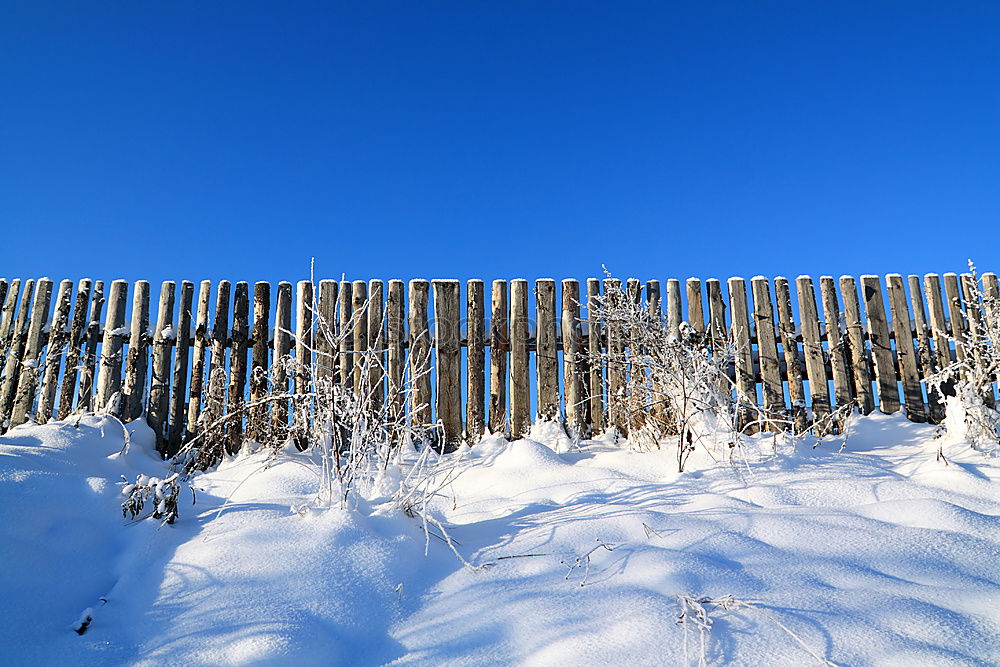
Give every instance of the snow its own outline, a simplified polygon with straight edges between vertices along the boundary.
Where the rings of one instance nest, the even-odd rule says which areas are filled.
[[[534,424],[528,438],[509,443],[496,434],[456,453],[464,468],[431,507],[468,567],[455,556],[433,526],[427,537],[420,522],[390,508],[374,490],[352,507],[316,508],[317,475],[307,453],[283,452],[271,463],[263,454],[245,454],[193,479],[196,503],[185,486],[176,523],[124,520],[120,509],[125,483],[167,481],[172,473],[153,453],[153,436],[145,425],[130,423],[131,444],[125,453],[122,427],[111,418],[87,417],[42,426],[22,425],[0,439],[0,635],[6,664],[163,664],[540,665],[697,664],[703,635],[694,622],[678,623],[681,595],[704,607],[711,623],[704,636],[705,656],[711,664],[804,665],[823,659],[837,664],[955,665],[1000,663],[1000,503],[997,492],[1000,462],[971,451],[958,435],[934,440],[934,429],[896,416],[874,415],[854,421],[847,438],[793,444],[766,434],[755,437],[734,464],[707,450],[691,456],[688,472],[678,473],[671,448],[637,453],[611,435],[576,444],[554,423]]]

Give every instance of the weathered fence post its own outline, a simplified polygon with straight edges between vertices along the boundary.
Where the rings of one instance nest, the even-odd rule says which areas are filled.
[[[367,342],[370,358],[370,362],[367,383],[371,398],[372,406],[376,409],[382,408],[385,392],[385,379],[386,363],[385,342],[384,295],[384,282],[380,280],[370,280],[368,287],[368,325]]]
[[[123,280],[114,280],[111,286],[98,375],[96,404],[97,410],[108,410],[117,415],[122,409],[120,392],[122,387],[121,369],[122,365],[121,353],[126,332],[125,325],[125,317],[128,283]],[[114,406],[109,404],[116,396],[119,404]]]
[[[231,335],[232,341],[230,353],[230,378],[228,390],[228,412],[233,415],[239,415],[228,424],[229,431],[228,452],[233,455],[238,452],[242,444],[243,436],[243,418],[242,414],[247,378],[247,351],[249,335],[249,283],[242,281],[236,283],[234,295],[233,322]]]
[[[405,347],[406,342],[405,323],[405,286],[402,280],[390,280],[388,286],[386,311],[388,358],[387,399],[390,421],[397,425],[405,413],[404,397],[406,360]]]
[[[671,336],[676,339],[680,339],[680,325],[683,320],[682,311],[682,304],[680,282],[675,279],[668,279],[667,284],[667,319],[668,331]],[[654,311],[652,302],[650,302],[650,311]],[[658,304],[655,312],[658,314]]]
[[[305,450],[308,446],[306,434],[310,426],[310,401],[308,397],[313,370],[312,338],[313,320],[313,285],[310,280],[298,281],[296,293],[295,373],[293,378],[294,406],[293,422],[295,431],[296,445],[300,450]]]
[[[13,329],[10,346],[5,360],[2,386],[0,386],[0,432],[7,430],[11,413],[15,400],[18,382],[21,372],[20,364],[24,348],[24,341],[27,334],[35,283],[34,279],[27,279]]]
[[[902,277],[898,274],[888,274],[886,279],[895,338],[896,355],[898,360],[899,376],[902,381],[908,419],[918,422],[925,421],[925,410],[913,339],[913,333]]]
[[[66,350],[69,339],[69,320],[73,283],[69,280],[65,280],[60,283],[53,318],[48,337],[48,347],[45,355],[44,372],[38,399],[38,407],[35,417],[36,422],[42,424],[46,423],[52,418],[62,358],[66,354]]]
[[[168,419],[170,380],[171,342],[178,337],[173,326],[173,315],[176,284],[166,280],[161,286],[156,322],[152,344],[152,358],[147,423],[156,435],[156,448],[162,455],[166,450],[168,434],[166,428]]]
[[[101,343],[101,321],[103,309],[105,303],[104,292],[104,282],[99,280],[95,283],[93,296],[91,300],[86,338],[86,351],[81,369],[77,407],[77,411],[86,412],[93,409],[95,387],[97,375],[97,348]]]
[[[607,351],[606,355],[608,388],[607,393],[608,425],[615,427],[621,436],[627,436],[627,409],[625,405],[626,371],[625,346],[621,324],[616,313],[623,305],[624,296],[619,279],[607,278],[604,281],[604,305],[613,315],[609,318],[604,327],[607,338]]]
[[[562,282],[562,332],[564,372],[566,427],[570,437],[579,438],[585,433],[585,396],[583,390],[583,378],[581,372],[581,351],[580,294],[580,287],[578,281],[565,278]]]
[[[510,281],[510,381],[511,437],[517,439],[527,435],[530,424],[530,391],[528,338],[529,334],[528,317],[528,282],[522,278]]]
[[[849,276],[840,276],[841,295],[843,299],[849,359],[852,371],[854,394],[857,398],[859,408],[862,414],[870,414],[874,409],[874,404],[870,370],[870,360],[865,345],[864,324],[862,318],[855,278]]]
[[[14,427],[27,422],[33,404],[40,370],[41,355],[43,343],[43,331],[49,320],[49,308],[52,290],[52,280],[42,279],[37,282],[22,360],[16,395],[9,425]]]
[[[367,398],[370,390],[368,372],[368,365],[363,358],[368,349],[368,307],[367,284],[364,280],[355,280],[352,285],[353,329],[352,333],[353,339],[354,365],[353,370],[353,387],[356,394],[359,398]]]
[[[353,389],[354,362],[353,355],[353,297],[352,290],[353,284],[349,281],[340,281],[338,298],[339,328],[339,381],[344,388]]]
[[[546,278],[537,280],[535,289],[536,305],[536,387],[537,394],[536,407],[536,420],[541,421],[551,421],[559,419],[559,380],[555,310],[556,306],[556,297],[555,280]]]
[[[275,312],[272,361],[272,393],[278,397],[288,395],[289,383],[287,362],[291,349],[291,330],[292,286],[290,282],[283,281],[278,284]],[[279,398],[271,404],[272,428],[272,439],[278,442],[285,441],[288,431],[288,398]]]
[[[864,295],[869,336],[878,388],[879,408],[884,413],[891,414],[899,410],[900,406],[896,374],[879,277],[874,275],[865,275],[861,278]]]
[[[936,371],[930,339],[928,322],[923,299],[923,290],[919,275],[908,275],[908,282],[911,306],[913,311],[917,342],[917,356],[919,364],[919,374],[922,381]],[[933,424],[938,422],[938,406],[942,403],[939,393],[935,387],[928,384],[926,388],[927,394],[927,417]]]
[[[57,419],[62,420],[68,417],[73,411],[77,380],[83,352],[82,348],[86,337],[87,318],[92,286],[92,280],[83,278],[78,284],[65,367],[60,392]]]
[[[601,433],[604,428],[604,377],[602,353],[603,347],[602,343],[603,337],[602,329],[598,316],[601,298],[601,285],[600,280],[592,278],[587,280],[587,306],[588,316],[587,327],[589,367],[588,387],[591,434],[596,435]]]
[[[270,282],[258,281],[254,287],[253,326],[253,349],[250,376],[250,398],[253,405],[250,411],[248,427],[248,436],[258,442],[264,442],[267,438],[269,427],[269,407],[265,400],[268,393],[268,383],[269,353],[271,347],[270,332]]]
[[[742,403],[738,411],[738,428],[752,434],[760,429],[756,426],[750,426],[751,414],[747,404],[756,405],[756,387],[753,360],[753,354],[749,326],[749,313],[745,280],[740,277],[731,277],[728,281],[728,288],[730,299],[732,332],[735,348],[735,367],[738,392]]]
[[[506,433],[508,426],[507,399],[507,359],[509,344],[508,322],[507,317],[508,307],[507,284],[506,280],[494,280],[492,284],[490,332],[490,388],[489,429],[491,433]]]
[[[827,346],[834,388],[834,397],[838,408],[852,402],[851,382],[845,352],[845,347],[841,329],[839,304],[836,289],[836,284],[833,278],[829,276],[821,276],[820,281],[820,287],[824,319],[826,326]],[[838,424],[838,428],[842,428],[842,424]]]
[[[774,281],[780,337],[785,362],[787,383],[794,431],[802,434],[808,426],[804,388],[802,359],[799,353],[789,285],[785,277],[776,277]]]
[[[177,321],[172,385],[168,420],[169,424],[169,432],[167,448],[162,454],[166,457],[175,455],[179,450],[186,432],[186,405],[188,365],[191,335],[192,310],[194,286],[191,281],[182,281]]]
[[[466,434],[469,444],[475,444],[482,438],[485,427],[484,413],[485,393],[485,319],[484,282],[476,279],[467,281],[467,302],[466,307],[467,329],[467,375]]]
[[[434,280],[433,284],[434,294],[434,337],[436,353],[436,375],[437,417],[444,429],[443,449],[454,448],[462,442],[461,352],[460,341],[460,283],[456,280]]]
[[[185,441],[190,440],[196,433],[200,416],[206,364],[206,349],[208,342],[208,313],[211,296],[211,281],[201,281],[199,292],[195,329],[194,345],[190,383],[190,391],[186,422],[186,432]]]
[[[753,314],[757,338],[758,354],[762,384],[763,406],[767,414],[766,419],[769,430],[776,432],[783,430],[782,417],[785,411],[785,406],[777,347],[774,312],[770,292],[770,284],[767,278],[758,275],[750,280],[754,306]]]
[[[136,282],[134,293],[128,352],[126,357],[125,374],[122,395],[123,400],[122,415],[124,421],[134,420],[142,414],[148,364],[149,297],[150,293],[148,281],[141,280]]]
[[[409,413],[414,424],[432,424],[430,360],[430,338],[428,322],[428,297],[429,283],[425,280],[411,280],[409,284],[409,300],[410,356],[410,376],[412,384],[412,403]]]
[[[334,280],[321,280],[319,285],[318,314],[316,324],[314,349],[315,353],[315,376],[325,384],[333,382],[334,373],[337,363],[337,333],[336,306],[338,291],[338,283]]]

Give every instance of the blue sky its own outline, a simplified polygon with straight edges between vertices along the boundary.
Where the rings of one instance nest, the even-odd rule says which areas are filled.
[[[0,40],[0,240],[5,249],[0,275],[15,277],[276,280],[305,278],[313,255],[322,278],[599,276],[603,262],[619,277],[648,278],[947,271],[961,269],[969,256],[987,271],[1000,268],[1000,5],[991,2],[927,3],[366,2],[61,3],[3,1]]]

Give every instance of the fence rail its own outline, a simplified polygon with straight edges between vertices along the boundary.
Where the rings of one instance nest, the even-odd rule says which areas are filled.
[[[370,383],[390,402],[417,360],[425,360],[432,372],[418,377],[412,406],[399,406],[421,422],[441,422],[447,442],[474,441],[488,430],[516,437],[527,433],[533,419],[559,419],[586,434],[620,423],[609,400],[623,383],[628,369],[593,363],[603,351],[628,354],[630,341],[620,332],[591,325],[587,318],[600,298],[623,283],[615,279],[561,280],[494,280],[489,291],[481,279],[461,284],[457,280],[321,281],[277,284],[201,281],[196,302],[193,282],[163,282],[153,312],[149,282],[61,281],[54,295],[52,280],[0,280],[0,432],[30,420],[43,423],[82,411],[113,409],[124,421],[145,417],[158,436],[161,452],[169,454],[197,433],[201,412],[235,407],[283,387],[303,388],[308,378],[300,372],[288,378],[274,362],[289,354],[307,364],[308,370],[349,387]],[[818,294],[812,277],[785,278],[744,278],[667,280],[663,293],[660,281],[625,280],[625,297],[660,314],[673,334],[685,323],[716,345],[732,339],[738,352],[730,373],[740,390],[771,412],[808,404],[816,418],[853,401],[864,411],[904,412],[913,421],[942,419],[942,404],[922,379],[965,354],[965,335],[976,326],[980,309],[967,307],[976,296],[972,274],[932,274],[820,278]],[[353,359],[367,349],[382,355],[384,372],[363,379]],[[1000,295],[995,273],[981,276],[985,296]],[[330,349],[330,338],[318,332],[321,325],[336,335],[338,349]],[[275,406],[268,418],[277,423],[290,418]]]

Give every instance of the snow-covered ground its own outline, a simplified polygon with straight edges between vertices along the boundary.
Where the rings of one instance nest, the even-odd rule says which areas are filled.
[[[947,463],[937,460],[932,428],[877,414],[854,422],[849,439],[790,445],[760,435],[735,465],[699,453],[688,472],[677,475],[674,451],[635,452],[604,440],[573,447],[550,426],[536,425],[531,438],[511,443],[493,437],[462,453],[464,469],[432,506],[464,563],[432,526],[429,538],[418,520],[380,506],[374,495],[354,509],[311,507],[319,480],[306,454],[286,453],[269,468],[261,454],[239,457],[194,480],[196,504],[185,488],[176,524],[122,519],[121,476],[169,474],[151,453],[151,433],[138,423],[124,455],[122,429],[114,420],[89,416],[70,423],[18,427],[0,441],[0,664],[61,664],[531,665],[698,664],[804,665],[827,661],[839,664],[951,665],[1000,664],[1000,464],[954,441],[946,446]],[[83,616],[93,617],[82,636],[73,631]],[[699,606],[712,624],[698,623]]]

